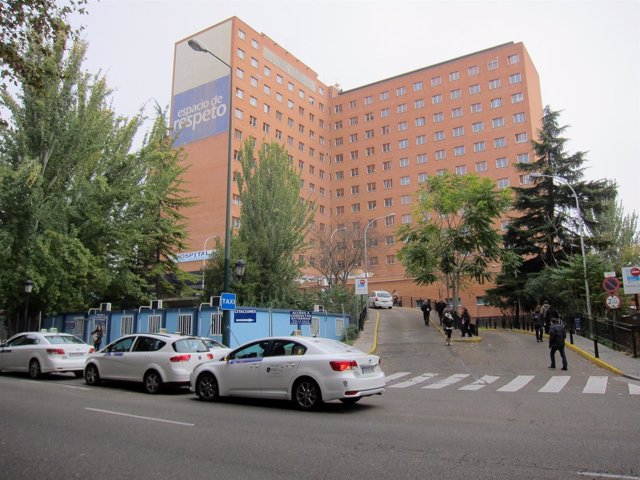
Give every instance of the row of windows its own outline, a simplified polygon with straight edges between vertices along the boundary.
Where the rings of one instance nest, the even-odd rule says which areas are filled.
[[[480,74],[480,65],[472,65],[467,68],[467,74],[469,78]],[[517,72],[509,75],[509,84],[521,83],[522,79],[521,73]],[[512,65],[520,63],[520,55],[516,53],[507,56],[507,64]],[[400,86],[395,89],[395,97],[401,97],[407,94],[408,90],[408,86]],[[430,83],[431,87],[436,87],[442,85],[443,77],[439,75],[431,78]],[[424,82],[421,80],[413,83],[411,87],[414,93],[424,90]],[[499,61],[497,58],[487,62],[487,70],[491,71],[499,68]],[[460,80],[460,71],[455,71],[449,72],[448,77],[449,82],[455,82]],[[387,90],[379,94],[379,101],[388,101],[391,97],[391,92]],[[500,87],[500,79],[494,79],[489,81],[489,89],[494,89]],[[469,93],[472,95],[480,92],[480,84],[475,84],[469,87]],[[374,95],[369,95],[363,98],[364,105],[370,105],[374,103]],[[450,91],[451,98],[458,98],[461,94],[460,89]],[[349,109],[354,109],[358,108],[358,100],[351,100],[349,103]],[[342,104],[334,106],[334,112],[338,113],[342,112]]]

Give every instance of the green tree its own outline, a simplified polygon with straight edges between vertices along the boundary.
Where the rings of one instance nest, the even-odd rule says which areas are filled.
[[[481,283],[491,278],[490,266],[501,259],[501,238],[495,227],[495,223],[506,211],[510,203],[510,195],[508,190],[496,191],[494,182],[487,178],[480,178],[474,175],[457,176],[447,174],[431,178],[418,192],[419,203],[414,214],[415,223],[401,227],[397,235],[406,242],[398,253],[408,275],[421,285],[434,283],[440,277],[446,282],[447,290],[453,300],[453,307],[457,308],[459,291],[471,279]]]
[[[243,303],[259,306],[288,306],[297,296],[297,285],[295,280],[300,277],[300,264],[297,260],[297,255],[303,252],[307,247],[305,238],[312,224],[316,205],[301,197],[301,179],[291,162],[285,149],[276,142],[261,145],[258,154],[258,159],[254,159],[254,142],[249,140],[244,143],[241,153],[241,171],[235,175],[242,203],[240,227],[231,245],[232,257],[236,259],[243,257],[247,265],[242,284],[234,286]],[[214,270],[207,277],[218,292],[222,286],[222,255],[217,255],[212,264]],[[219,241],[215,251],[222,251]]]
[[[547,106],[544,110],[541,129],[538,133],[538,140],[532,142],[535,158],[531,163],[518,163],[517,168],[526,177],[535,172],[545,176],[533,180],[533,186],[515,187],[514,213],[504,237],[505,248],[521,259],[518,268],[504,268],[496,280],[496,287],[487,291],[491,304],[503,307],[520,302],[529,309],[544,299],[527,297],[525,285],[530,275],[541,271],[547,267],[556,267],[573,255],[580,254],[580,217],[575,210],[576,202],[571,187],[553,180],[555,176],[564,179],[576,192],[585,222],[585,241],[588,248],[602,249],[606,246],[606,239],[595,234],[593,217],[606,209],[605,204],[616,195],[616,186],[605,180],[591,181],[582,180],[586,153],[580,152],[570,154],[564,151],[567,140],[563,135],[567,127],[558,125],[560,112],[554,111]]]

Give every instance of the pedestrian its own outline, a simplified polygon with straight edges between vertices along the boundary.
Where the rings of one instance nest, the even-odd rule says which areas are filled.
[[[461,336],[464,337],[466,333],[470,338],[472,335],[469,328],[470,320],[470,315],[467,308],[466,307],[462,307],[462,313],[460,317],[461,323]]]
[[[435,303],[435,307],[437,312],[440,326],[444,325],[443,324],[443,320],[444,310],[446,306],[446,303],[441,299]]]
[[[536,342],[543,342],[543,322],[541,312],[541,308],[538,304],[534,310],[531,314],[532,321],[536,336]]]
[[[549,336],[550,359],[551,361],[549,368],[555,369],[555,352],[559,350],[562,361],[562,370],[567,370],[568,366],[565,351],[565,343],[566,333],[564,327],[559,322],[558,318],[555,317],[551,319],[551,324]]]
[[[443,317],[443,321],[444,329],[446,337],[446,341],[445,345],[450,346],[451,344],[451,337],[453,329],[453,325],[454,321],[452,313],[449,311],[444,313]]]
[[[103,334],[103,330],[101,325],[97,325],[95,329],[92,333],[92,339],[94,346],[95,351],[99,350],[102,342]]]
[[[392,293],[393,305],[396,306],[398,305],[398,298],[399,296],[396,290],[394,289]]]
[[[545,300],[540,310],[541,321],[543,322],[544,326],[544,333],[549,333],[550,323],[550,318],[548,312],[550,308],[550,304],[549,304],[548,300]]]
[[[421,309],[423,313],[423,319],[426,326],[429,326],[431,307],[431,303],[430,299],[428,299],[422,303],[421,308]]]
[[[470,320],[469,325],[470,333],[476,336],[478,336],[477,321],[477,317],[471,317]]]

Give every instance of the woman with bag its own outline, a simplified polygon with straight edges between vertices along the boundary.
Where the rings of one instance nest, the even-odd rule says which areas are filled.
[[[92,339],[94,346],[95,351],[99,350],[101,345],[103,334],[102,326],[101,325],[97,325],[95,329],[92,333]]]

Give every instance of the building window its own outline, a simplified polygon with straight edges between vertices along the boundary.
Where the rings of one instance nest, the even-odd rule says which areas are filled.
[[[393,198],[385,198],[384,201],[384,207],[388,208],[393,206]]]
[[[436,123],[442,122],[444,120],[444,116],[443,112],[437,112],[433,114],[433,122]]]
[[[238,58],[243,59],[245,59],[245,53],[243,49],[237,48],[236,54]]]
[[[430,84],[431,82],[431,87],[433,87],[441,85],[442,81],[441,77],[439,76],[431,78]]]
[[[401,220],[403,224],[410,224],[412,219],[411,214],[403,214]],[[392,255],[388,255],[387,258],[389,259],[391,256],[394,260],[393,262],[387,261],[387,263],[396,263],[395,262],[395,257]]]
[[[499,148],[506,147],[506,138],[504,137],[494,138],[494,146],[495,148]]]
[[[455,171],[456,175],[464,175],[467,173],[467,169],[466,165],[458,165],[460,166],[456,166]]]
[[[475,134],[484,130],[484,125],[483,121],[478,121],[480,122],[474,122],[472,125],[472,130]]]
[[[410,199],[411,199],[410,195],[402,195],[401,198],[401,204],[404,205],[409,205],[410,203]]]
[[[409,140],[407,139],[403,139],[399,141],[398,146],[398,147],[400,150],[408,148],[409,144]]]
[[[523,174],[525,175],[520,175],[519,180],[520,178],[520,184],[523,185],[531,184],[532,182],[531,178],[529,174]]]
[[[489,81],[489,90],[495,89],[500,87],[501,85],[500,79],[494,79]]]
[[[463,115],[463,111],[462,107],[460,107],[452,109],[452,118],[458,118],[462,116]]]
[[[516,64],[520,62],[520,59],[519,54],[512,54],[507,57],[507,61],[509,65]]]
[[[416,137],[416,145],[424,145],[426,142],[426,135],[420,135]]]
[[[426,120],[425,117],[419,117],[415,119],[415,126],[417,127],[421,127],[425,125],[426,124]]]
[[[418,81],[413,84],[413,91],[416,92],[422,90],[423,90],[423,83],[422,81]]]
[[[521,73],[516,73],[509,75],[509,82],[510,84],[514,84],[521,83],[522,81]]]
[[[408,111],[408,109],[407,104],[401,104],[397,106],[397,113],[403,113]]]
[[[450,92],[450,98],[453,100],[457,99],[461,97],[461,90],[459,89],[455,89]]]
[[[359,193],[359,185],[354,185],[352,186],[351,187],[351,195],[354,196],[358,195]]]
[[[414,101],[414,108],[415,110],[424,108],[425,104],[424,99],[419,99]]]
[[[383,162],[383,171],[387,171],[391,170],[392,166],[392,162],[390,161],[387,161]]]
[[[364,105],[368,105],[373,104],[373,96],[366,96],[364,100]]]
[[[385,217],[385,226],[391,226],[395,224],[395,216],[392,215],[390,216]]]
[[[434,141],[441,141],[445,139],[445,132],[443,131],[437,131],[435,132],[434,133]]]
[[[396,90],[396,96],[401,96],[405,95],[407,90],[406,91],[406,86],[401,86],[403,87],[398,87]]]
[[[496,168],[504,168],[508,167],[508,159],[505,157],[501,157],[496,159]]]
[[[515,135],[515,139],[516,143],[522,143],[527,142],[528,137],[526,132],[522,132],[524,133],[518,133]]]
[[[386,189],[392,189],[393,187],[393,183],[392,179],[387,179],[383,180],[383,188]]]
[[[524,123],[526,118],[524,112],[520,112],[513,115],[513,123],[515,124]]]
[[[446,150],[439,150],[435,152],[435,159],[438,160],[444,160],[446,157]]]
[[[387,153],[391,151],[391,144],[389,143],[384,143],[382,146],[382,151],[385,153]]]
[[[523,154],[518,154],[516,158],[517,159],[517,163],[529,163],[529,153],[521,153]]]
[[[501,189],[508,188],[510,185],[509,178],[500,178],[502,179],[498,179],[497,184],[498,188]]]
[[[511,100],[512,104],[514,104],[519,103],[524,101],[524,95],[520,92],[518,93],[516,93],[511,96]]]
[[[398,131],[408,130],[408,123],[407,121],[403,121],[398,123]]]
[[[389,117],[390,113],[390,109],[389,108],[385,108],[380,111],[380,115],[382,119],[383,118]]]
[[[374,182],[371,182],[367,183],[367,190],[368,192],[372,192],[376,191],[376,183]]]
[[[344,173],[343,171],[339,171],[335,173],[335,176],[336,180],[342,180],[344,177]]]
[[[460,76],[459,71],[449,72],[449,81],[455,81],[459,80]]]
[[[481,142],[475,142],[473,148],[474,148],[474,152],[476,153],[480,152],[485,151],[485,142],[483,141],[479,141]]]
[[[482,104],[480,103],[475,103],[471,105],[470,108],[471,113],[477,113],[482,111]]]
[[[453,130],[453,137],[457,137],[465,135],[464,134],[464,127],[462,126],[458,126],[460,127],[454,127]]]
[[[442,103],[442,94],[437,94],[432,96],[432,104],[438,104]]]
[[[351,211],[354,213],[360,212],[360,203],[355,203],[351,205]]]
[[[465,154],[465,146],[463,145],[459,145],[461,146],[455,146],[454,149],[454,156],[460,156]]]
[[[339,198],[344,197],[344,190],[343,188],[339,188],[337,189],[336,190],[336,198]]]
[[[423,153],[424,154],[418,154],[416,157],[416,164],[422,164],[427,163],[427,154]]]
[[[481,162],[476,162],[475,167],[475,171],[478,172],[483,172],[487,171],[487,162],[485,161],[479,161]]]
[[[492,109],[498,108],[502,106],[502,99],[500,98],[495,98],[491,100],[490,105]]]
[[[480,93],[481,89],[480,88],[480,84],[476,84],[469,86],[469,94],[472,95]]]
[[[409,167],[410,163],[409,162],[409,158],[407,157],[402,157],[404,158],[400,158],[399,162],[400,168],[404,168]]]
[[[492,120],[492,128],[500,128],[504,126],[504,118],[502,117],[498,117],[493,119]]]
[[[355,168],[352,168],[350,172],[352,178],[353,177],[358,177],[359,175],[359,170],[356,166]]]
[[[428,179],[428,174],[424,172],[418,174],[418,183],[423,183],[427,181]]]
[[[246,38],[245,32],[241,30],[238,30],[238,37],[243,40]]]
[[[479,71],[479,66],[476,65],[468,67],[468,76],[474,76],[479,74],[480,70]]]
[[[381,101],[388,100],[389,98],[389,92],[387,91],[385,91],[380,93],[380,99]]]
[[[375,210],[376,208],[376,201],[374,200],[367,202],[367,209],[370,210]]]
[[[487,63],[487,69],[490,70],[494,70],[498,68],[499,68],[499,62],[497,58],[493,60],[492,60]]]

